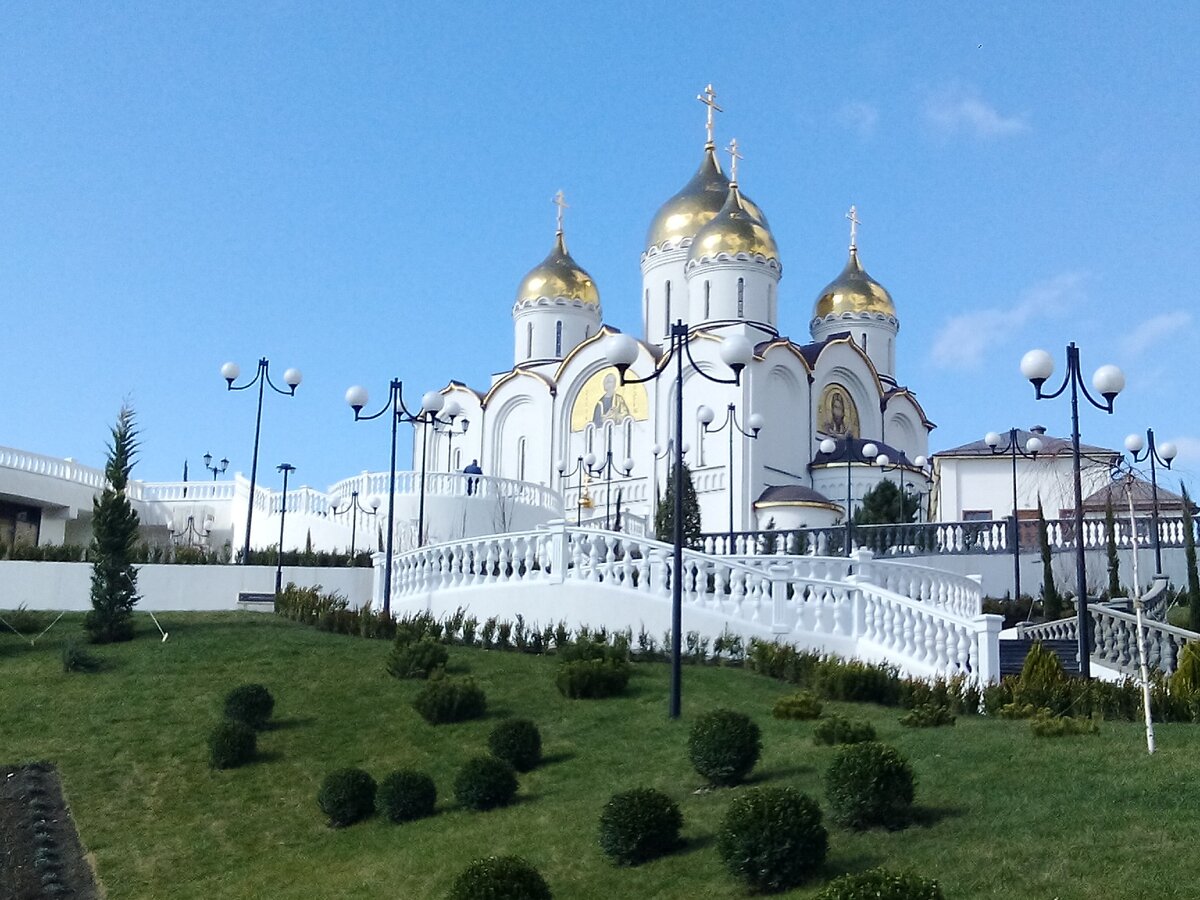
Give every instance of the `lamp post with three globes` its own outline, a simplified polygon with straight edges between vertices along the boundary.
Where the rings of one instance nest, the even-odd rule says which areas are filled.
[[[735,432],[747,438],[757,439],[764,424],[764,419],[759,413],[753,413],[748,417],[745,428],[738,422],[735,404],[729,403],[727,409],[727,414],[722,424],[715,427],[711,427],[715,419],[715,412],[705,404],[697,409],[697,417],[705,434],[714,434],[728,428],[728,465],[726,477],[729,506],[729,532],[727,553],[733,554],[734,530],[735,522],[734,485],[733,476],[734,436]]]
[[[369,501],[370,510],[363,506],[359,500],[359,491],[353,490],[347,503],[343,498],[331,498],[329,505],[329,513],[334,516],[352,513],[352,536],[350,548],[350,564],[354,565],[356,549],[356,535],[357,519],[360,512],[365,515],[372,516],[377,515],[381,500],[377,495],[373,495]]]
[[[1010,428],[1008,432],[1008,445],[1000,449],[1001,435],[996,432],[988,432],[985,436],[984,440],[993,455],[1009,454],[1011,458],[1012,505],[1010,543],[1013,556],[1014,572],[1014,588],[1013,599],[1019,606],[1021,594],[1020,551],[1017,481],[1017,464],[1018,456],[1034,460],[1044,447],[1040,438],[1032,436],[1025,441],[1024,448],[1020,445],[1018,428]]]
[[[1178,452],[1176,445],[1170,442],[1163,443],[1160,452],[1156,445],[1153,429],[1147,427],[1146,442],[1136,433],[1128,435],[1123,443],[1136,464],[1148,460],[1150,464],[1152,492],[1152,520],[1155,560],[1155,575],[1162,575],[1161,547],[1159,524],[1159,510],[1156,468],[1157,463],[1171,470],[1172,463]],[[1191,527],[1189,511],[1184,509],[1185,527]]]
[[[848,557],[852,551],[853,527],[851,510],[852,504],[852,481],[853,449],[854,439],[848,435],[841,439],[844,449],[845,462],[847,473],[847,483],[846,502],[844,518],[845,522],[844,555]],[[873,443],[865,443],[861,449],[862,458],[869,464],[875,461],[880,454],[878,446]],[[820,441],[819,450],[828,457],[832,457],[837,450],[839,441],[830,437],[826,437]]]

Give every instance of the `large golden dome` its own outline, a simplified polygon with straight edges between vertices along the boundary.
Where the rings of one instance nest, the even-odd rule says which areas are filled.
[[[556,233],[555,246],[547,257],[521,280],[516,297],[516,304],[541,298],[552,299],[563,298],[598,307],[600,301],[598,291],[590,275],[575,262],[566,249],[563,232]]]
[[[720,253],[736,258],[740,254],[778,260],[779,255],[776,243],[765,221],[743,199],[736,184],[731,184],[725,201],[719,212],[697,232],[693,240],[688,260],[689,264],[704,258],[716,258]]]
[[[710,143],[705,148],[703,159],[696,173],[680,191],[661,206],[651,223],[646,240],[647,249],[667,243],[676,247],[682,240],[692,238],[717,215],[726,201],[729,191],[729,181],[722,172],[716,156],[714,146]],[[758,207],[747,198],[741,198],[745,208],[765,225],[766,221]]]
[[[850,313],[878,314],[895,317],[896,311],[892,298],[886,289],[866,273],[859,261],[856,248],[851,247],[849,259],[842,273],[821,292],[814,309],[814,318],[823,319],[829,316]]]

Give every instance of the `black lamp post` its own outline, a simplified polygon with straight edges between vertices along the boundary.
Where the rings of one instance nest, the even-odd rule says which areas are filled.
[[[219,474],[223,474],[227,469],[230,461],[226,458],[222,458],[218,466],[211,465],[213,458],[211,454],[206,452],[203,459],[206,469],[212,472],[214,482],[216,481]]]
[[[569,470],[565,460],[560,461],[557,468],[561,479],[568,481],[577,474],[579,477],[577,491],[577,514],[576,525],[581,526],[582,491],[583,487],[583,474],[587,467],[585,464],[584,457],[580,456],[577,460],[576,465]]]
[[[345,399],[354,411],[355,421],[374,420],[391,413],[391,438],[383,606],[382,615],[390,616],[390,597],[392,578],[392,561],[394,546],[394,518],[397,426],[401,423],[420,424],[422,428],[422,439],[417,546],[423,546],[424,512],[428,425],[450,423],[462,410],[455,401],[446,402],[440,391],[428,391],[423,395],[421,409],[415,413],[411,412],[403,401],[401,380],[393,379],[389,386],[389,398],[379,412],[363,416],[361,412],[369,400],[368,390],[358,384],[346,390]],[[444,413],[445,418],[438,418],[438,412]]]
[[[595,478],[605,474],[606,484],[605,531],[610,529],[610,505],[612,475],[614,470],[628,478],[634,466],[634,461],[628,457],[619,468],[614,463],[611,449],[606,451],[604,462],[596,466],[597,459],[595,455],[590,453],[582,459],[589,472]]]
[[[853,530],[852,513],[852,475],[854,438],[848,435],[838,440],[828,437],[821,440],[819,448],[827,457],[832,457],[837,451],[839,442],[843,445],[847,479],[846,503],[845,512],[845,541],[844,555],[848,557],[852,551]],[[878,454],[878,446],[873,443],[866,443],[861,448],[861,453],[864,460],[874,461]]]
[[[694,373],[714,383],[740,385],[742,372],[753,358],[753,348],[748,339],[741,335],[732,335],[724,339],[720,352],[721,357],[734,373],[733,379],[721,379],[705,373],[696,363],[690,351],[687,325],[678,319],[671,327],[669,351],[662,364],[651,374],[643,378],[628,378],[628,371],[639,355],[639,344],[629,335],[615,334],[607,338],[606,357],[618,370],[622,384],[650,382],[664,376],[668,371],[670,356],[675,360],[674,386],[675,400],[674,421],[675,431],[673,471],[674,505],[673,518],[672,620],[671,677],[669,716],[678,719],[681,709],[681,655],[683,508],[683,366],[685,354]]]
[[[255,498],[256,477],[261,428],[262,406],[265,386],[269,386],[277,393],[293,397],[297,387],[301,382],[303,376],[297,368],[286,369],[283,378],[288,390],[278,387],[271,381],[269,373],[269,360],[264,357],[258,361],[256,375],[252,380],[242,385],[233,384],[240,375],[240,368],[236,363],[228,362],[221,367],[221,374],[227,383],[227,390],[236,391],[245,390],[257,384],[259,389],[256,416],[256,422],[245,536],[242,561],[245,566],[250,564],[251,527]]]
[[[288,463],[281,463],[276,470],[283,473],[283,483],[280,514],[280,532],[277,556],[277,568],[275,580],[275,591],[277,595],[281,592],[282,576],[282,559],[284,535],[284,528],[287,505],[287,488],[289,474],[295,470],[294,466]]]
[[[452,450],[453,440],[456,435],[465,435],[469,426],[469,420],[464,416],[458,415],[457,429],[453,422],[447,421],[440,421],[434,426],[436,434],[445,435],[447,439],[447,472],[453,471],[453,454]]]
[[[1152,492],[1152,520],[1155,560],[1155,575],[1162,575],[1158,493],[1157,489],[1156,462],[1171,470],[1173,460],[1177,455],[1177,447],[1171,442],[1163,443],[1160,453],[1157,449],[1153,429],[1147,428],[1145,445],[1140,435],[1134,433],[1127,436],[1124,443],[1134,462],[1138,463],[1148,460],[1150,464]]]
[[[187,517],[185,528],[179,531],[168,529],[173,542],[177,545],[186,540],[187,547],[201,545],[209,535],[209,531],[203,531],[195,526],[195,518],[192,514]]]
[[[717,433],[728,428],[728,454],[727,485],[729,504],[729,542],[726,553],[733,553],[735,517],[733,468],[734,448],[734,436],[735,432],[747,438],[756,439],[764,424],[763,416],[756,413],[750,415],[747,421],[747,428],[743,428],[738,422],[735,404],[729,403],[726,418],[720,426],[710,427],[715,419],[715,412],[709,406],[701,406],[697,412],[697,417],[705,433]]]
[[[370,516],[376,516],[381,502],[377,496],[370,497],[370,509],[363,506],[359,501],[359,491],[353,490],[349,502],[345,503],[339,498],[331,499],[329,509],[332,516],[342,515],[348,512],[352,513],[352,537],[350,551],[351,566],[354,562],[356,549],[356,535],[357,519],[359,513]]]
[[[1072,341],[1067,348],[1067,371],[1061,385],[1051,393],[1043,392],[1043,385],[1054,372],[1054,360],[1047,351],[1037,349],[1026,352],[1020,363],[1021,372],[1034,385],[1036,399],[1052,399],[1061,395],[1070,387],[1072,418],[1073,477],[1077,592],[1077,621],[1080,675],[1090,677],[1090,632],[1087,608],[1086,563],[1083,535],[1083,513],[1078,395],[1081,391],[1086,399],[1096,408],[1111,414],[1115,398],[1125,386],[1125,377],[1119,368],[1113,365],[1100,366],[1093,375],[1092,384],[1104,403],[1092,396],[1083,380],[1078,347]]]
[[[1029,437],[1022,448],[1019,441],[1019,430],[1011,427],[1008,432],[1008,444],[1005,448],[1000,448],[1001,434],[989,431],[984,438],[993,455],[1009,454],[1011,459],[1012,512],[1010,538],[1014,569],[1014,590],[1013,599],[1019,606],[1021,595],[1020,553],[1017,466],[1018,456],[1034,460],[1043,448],[1043,442],[1036,436]]]

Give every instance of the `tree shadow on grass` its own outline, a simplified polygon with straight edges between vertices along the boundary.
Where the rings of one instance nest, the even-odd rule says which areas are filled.
[[[256,751],[253,761],[254,764],[268,764],[278,762],[285,757],[279,750],[264,750],[260,749]]]
[[[315,717],[311,716],[292,716],[274,719],[267,723],[265,731],[280,731],[296,729],[311,725],[317,721]]]
[[[967,811],[964,807],[948,806],[918,806],[913,807],[911,814],[910,827],[929,828],[945,820],[965,816]]]
[[[569,761],[577,757],[578,754],[572,751],[560,751],[560,752],[544,755],[541,760],[539,766],[552,765]]]
[[[887,864],[887,858],[866,853],[837,853],[831,855],[814,875],[814,880],[826,881],[849,874],[856,875],[876,867]]]
[[[802,775],[811,774],[814,770],[815,766],[793,763],[782,763],[755,769],[745,781],[745,785],[758,786],[765,783],[781,779],[786,779]]]

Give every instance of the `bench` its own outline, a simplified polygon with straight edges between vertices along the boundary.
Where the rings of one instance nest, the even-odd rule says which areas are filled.
[[[271,592],[251,592],[243,591],[238,593],[237,609],[253,611],[273,613],[275,608],[275,594]]]

